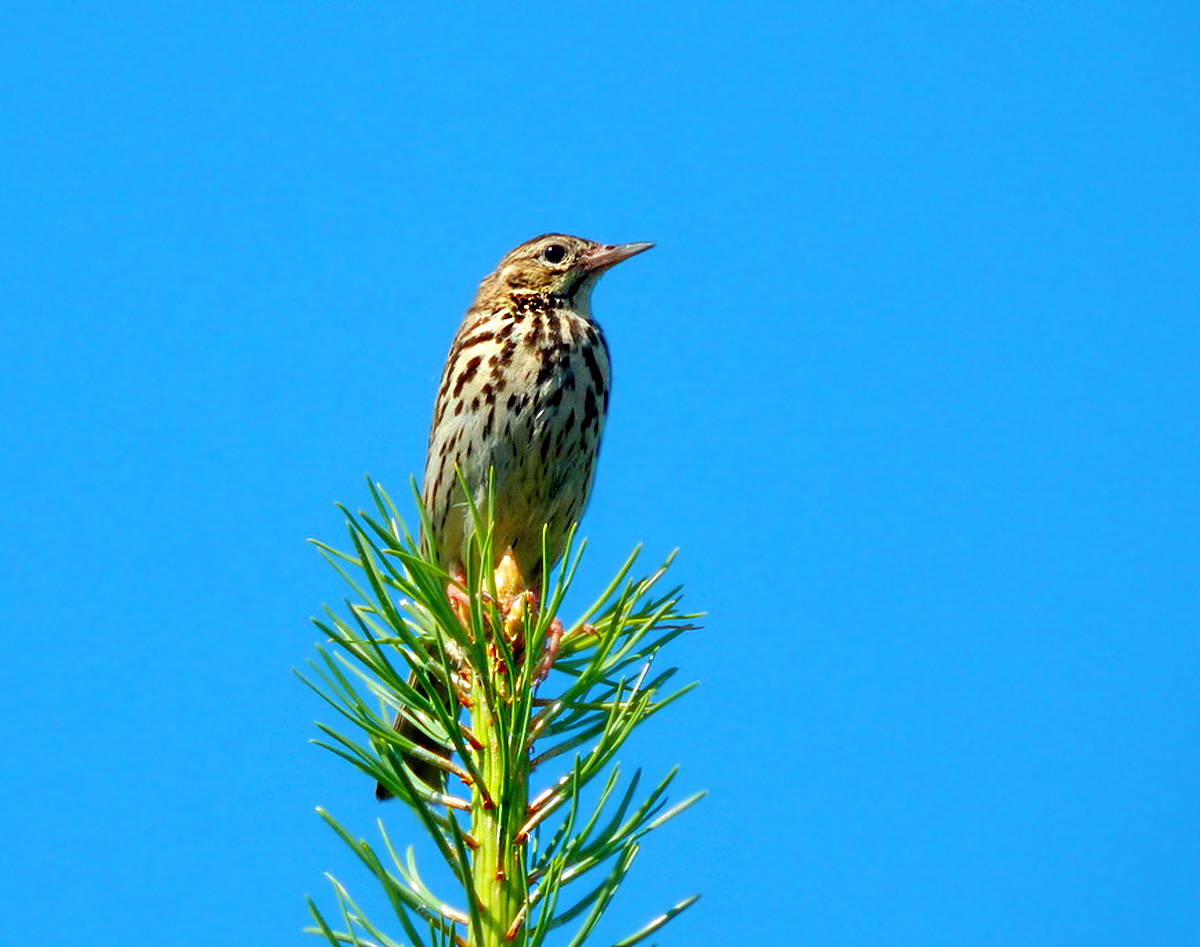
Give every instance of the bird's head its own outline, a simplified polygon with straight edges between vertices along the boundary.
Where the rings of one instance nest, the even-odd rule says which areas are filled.
[[[589,304],[591,290],[601,275],[614,265],[652,247],[653,243],[638,243],[607,245],[564,234],[546,234],[523,243],[505,256],[491,275],[481,284],[477,303],[496,297],[524,293],[561,297],[574,307],[586,311]]]

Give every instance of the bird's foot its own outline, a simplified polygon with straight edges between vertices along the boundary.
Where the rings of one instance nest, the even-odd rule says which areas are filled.
[[[536,670],[533,682],[535,687],[545,680],[557,657],[565,630],[560,618],[555,615],[547,632],[543,648],[543,654]]]
[[[446,593],[452,609],[463,626],[468,628],[470,620],[470,599],[465,587],[467,578],[463,565],[457,564],[450,568],[449,572],[451,581],[446,585]]]

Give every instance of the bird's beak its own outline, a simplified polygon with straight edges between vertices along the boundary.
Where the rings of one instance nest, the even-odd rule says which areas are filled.
[[[653,243],[644,242],[618,245],[608,245],[599,247],[589,252],[582,261],[589,272],[600,273],[617,264],[653,247]]]

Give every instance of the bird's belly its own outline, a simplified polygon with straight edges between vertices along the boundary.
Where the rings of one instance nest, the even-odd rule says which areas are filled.
[[[482,448],[468,466],[467,481],[472,484],[477,504],[485,504],[489,469],[495,470],[493,547],[497,556],[511,549],[523,573],[532,580],[539,573],[542,560],[542,533],[545,526],[549,563],[555,563],[561,555],[568,530],[581,516],[591,488],[599,442],[599,430],[584,431],[581,424],[583,407],[566,393],[556,405],[531,412],[527,421],[509,426],[482,443]]]
[[[486,505],[489,473],[494,470],[493,551],[497,558],[510,549],[528,581],[539,582],[543,564],[542,533],[545,526],[548,562],[551,566],[561,557],[568,530],[582,515],[591,487],[603,424],[604,392],[597,391],[581,352],[563,351],[556,371],[509,382],[491,410],[465,410],[437,434],[448,445],[447,454],[460,468],[473,499],[481,513]],[[431,508],[442,559],[446,563],[462,561],[471,529],[470,511],[458,486],[442,500],[429,496],[428,472],[426,502]],[[446,494],[445,484],[436,493]]]

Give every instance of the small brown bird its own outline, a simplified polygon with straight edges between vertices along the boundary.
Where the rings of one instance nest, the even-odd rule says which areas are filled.
[[[522,244],[503,257],[495,271],[483,280],[450,348],[434,408],[422,493],[439,559],[451,572],[461,572],[471,529],[470,513],[454,470],[459,467],[480,510],[486,503],[489,470],[495,469],[494,549],[497,560],[510,550],[529,587],[539,592],[545,575],[560,560],[569,528],[580,519],[590,493],[610,392],[610,359],[603,333],[591,314],[591,292],[602,274],[614,265],[654,246],[650,243],[607,245],[563,234],[545,234]],[[424,782],[439,786],[442,774],[433,766],[410,759],[409,766]],[[397,729],[406,736],[444,755],[417,729],[398,718]],[[542,526],[546,526],[549,560],[542,562]],[[388,791],[379,785],[376,796],[387,799]]]

